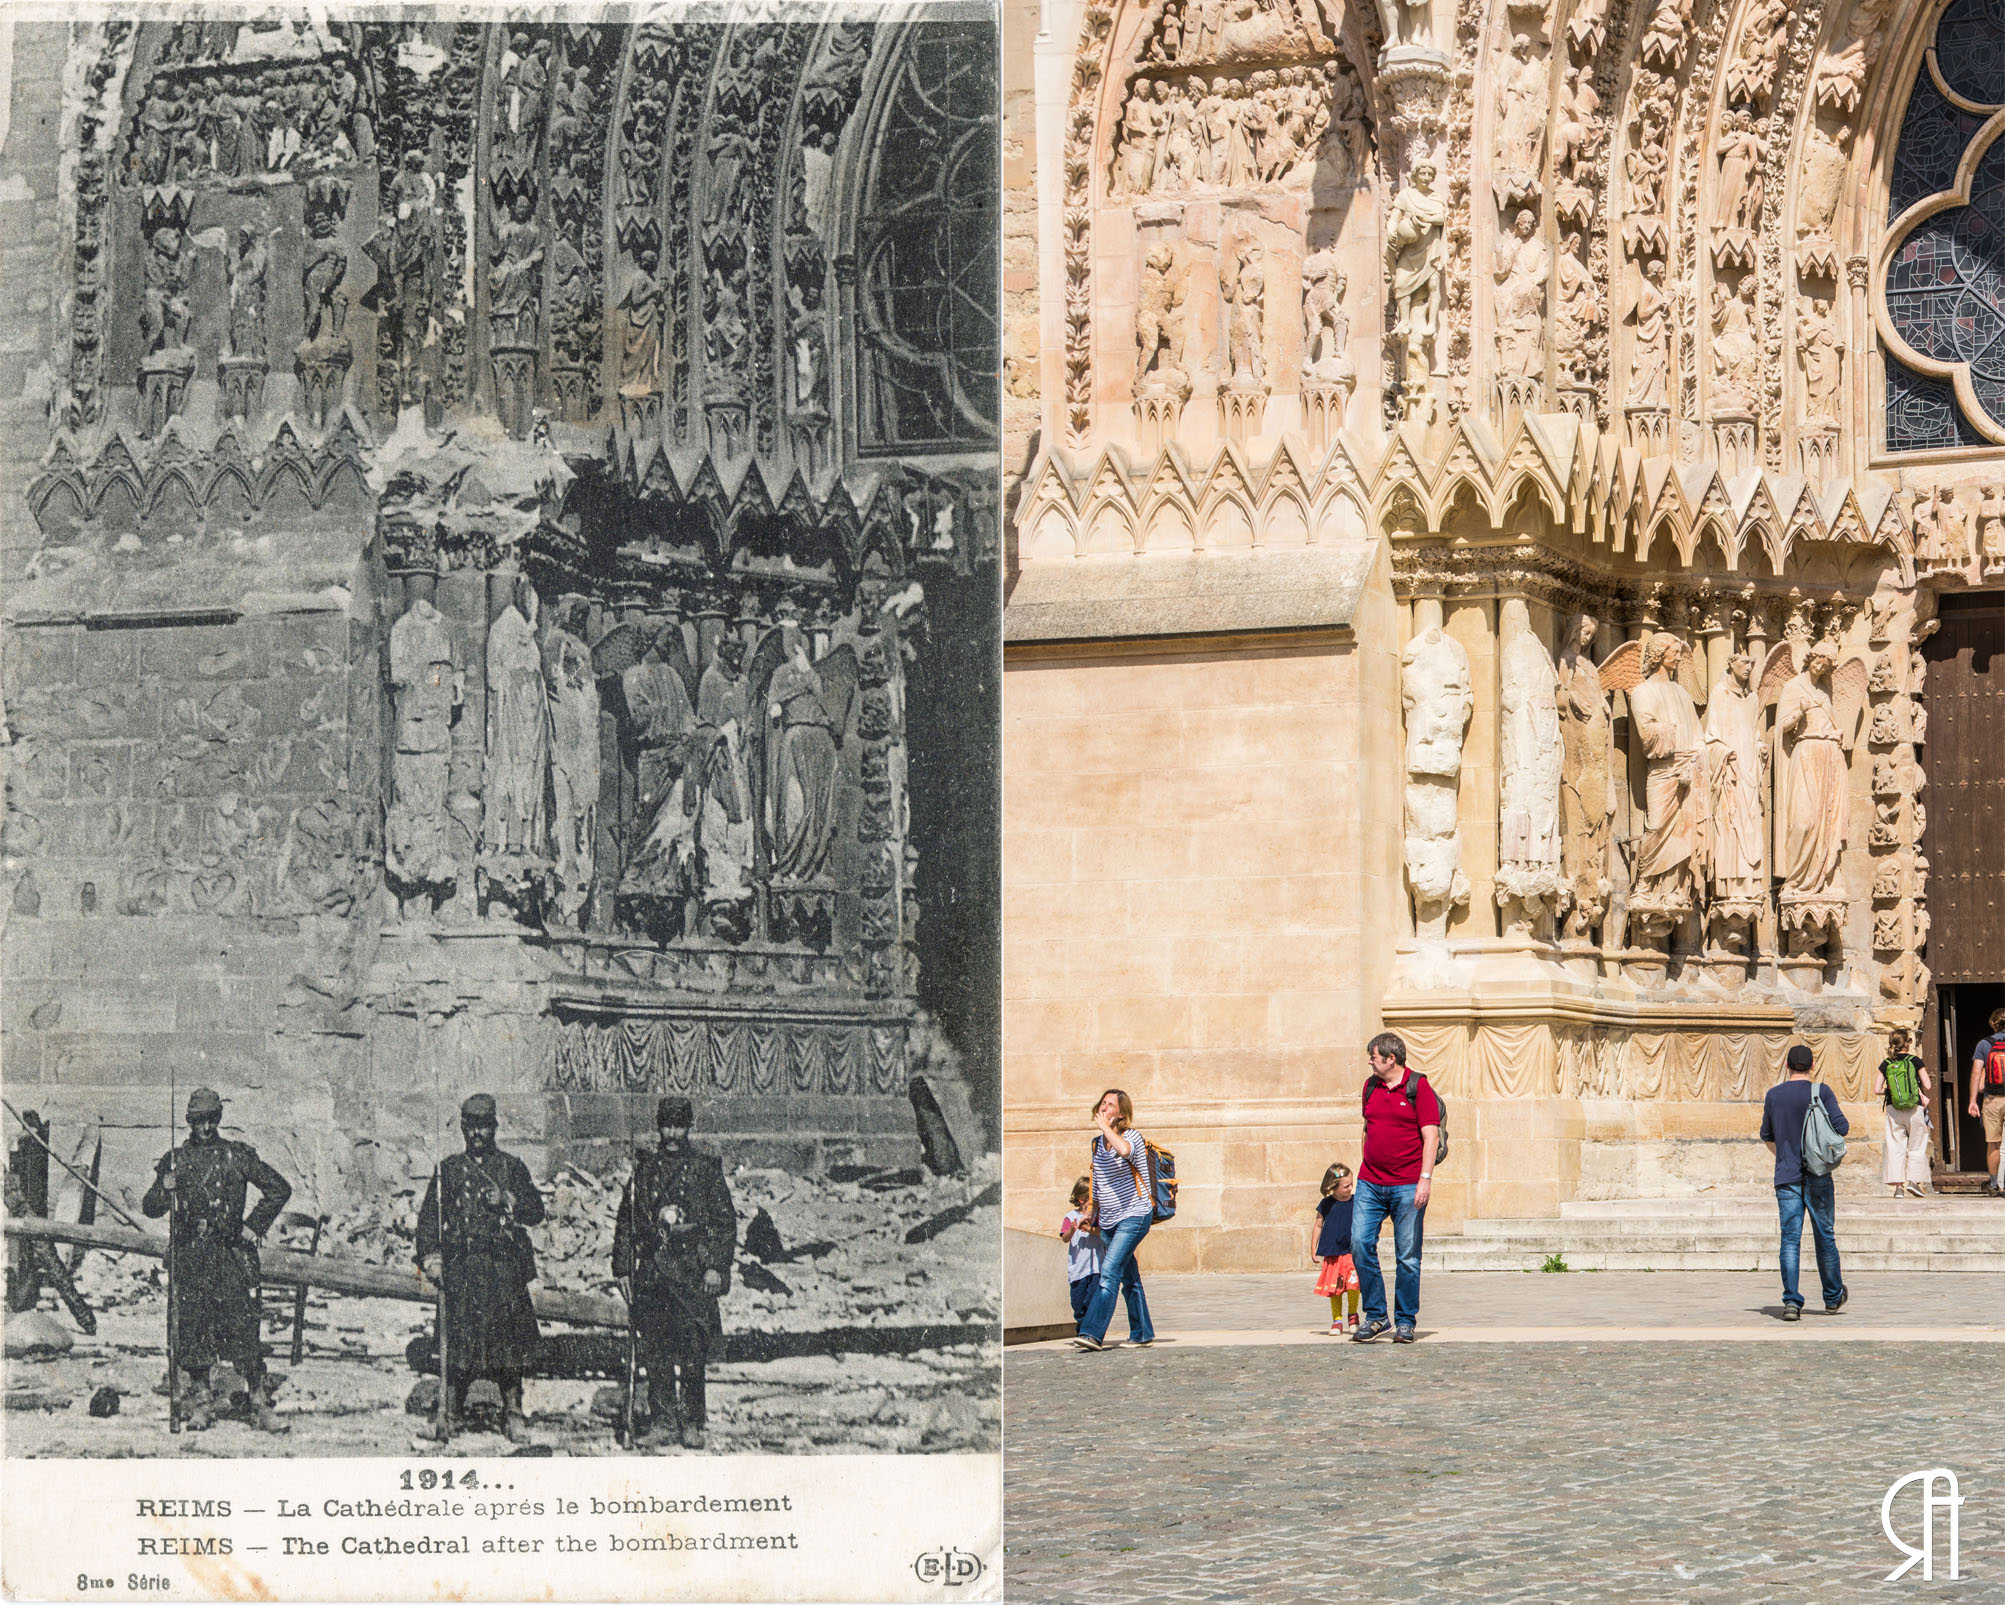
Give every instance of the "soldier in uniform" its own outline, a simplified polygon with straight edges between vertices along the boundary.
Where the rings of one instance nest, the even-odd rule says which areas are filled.
[[[496,1147],[497,1122],[495,1098],[482,1092],[466,1098],[460,1111],[465,1153],[447,1156],[430,1181],[417,1222],[416,1258],[428,1277],[443,1288],[443,1382],[448,1390],[445,1432],[463,1415],[468,1387],[477,1378],[492,1378],[502,1393],[505,1433],[513,1443],[529,1442],[521,1379],[536,1357],[540,1337],[528,1289],[537,1272],[526,1229],[545,1219],[544,1202],[522,1160]]]
[[[213,1422],[215,1406],[211,1369],[218,1361],[233,1365],[246,1383],[250,1421],[262,1431],[281,1433],[289,1430],[272,1409],[265,1392],[259,1290],[261,1270],[257,1246],[292,1196],[290,1184],[248,1144],[219,1137],[223,1101],[213,1089],[197,1088],[185,1106],[190,1138],[157,1161],[155,1180],[141,1203],[148,1219],[172,1213],[172,1317],[180,1375],[168,1382],[189,1400],[185,1423],[193,1430],[204,1430]],[[246,1186],[257,1187],[260,1201],[246,1217]]]
[[[705,1369],[712,1341],[723,1336],[718,1300],[728,1290],[736,1242],[736,1215],[720,1159],[690,1146],[693,1106],[687,1098],[661,1097],[657,1107],[658,1147],[638,1154],[616,1223],[612,1267],[630,1303],[642,1363],[648,1376],[651,1420],[641,1442],[680,1441],[685,1448],[705,1447]]]

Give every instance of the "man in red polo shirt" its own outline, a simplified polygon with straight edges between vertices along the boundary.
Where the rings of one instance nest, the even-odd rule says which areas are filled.
[[[1413,1343],[1418,1312],[1423,1223],[1442,1118],[1441,1103],[1424,1077],[1407,1069],[1405,1043],[1394,1033],[1381,1033],[1367,1045],[1370,1070],[1362,1094],[1364,1126],[1362,1158],[1352,1206],[1352,1253],[1366,1315],[1352,1341],[1371,1342],[1391,1330],[1395,1343]],[[1393,1221],[1397,1265],[1393,1320],[1389,1322],[1378,1248],[1382,1225],[1389,1214]]]

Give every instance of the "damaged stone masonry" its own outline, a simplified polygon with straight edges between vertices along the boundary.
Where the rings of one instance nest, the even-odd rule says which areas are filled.
[[[24,396],[5,402],[4,1043],[9,1100],[38,1107],[62,1142],[102,1129],[104,1178],[144,1177],[168,1140],[170,1084],[219,1088],[230,1134],[253,1143],[294,1182],[295,1204],[341,1220],[422,1186],[467,1091],[497,1094],[503,1144],[596,1210],[664,1091],[697,1101],[697,1140],[739,1167],[809,1178],[917,1166],[916,1101],[941,1111],[974,1175],[997,1140],[994,814],[962,794],[993,788],[997,554],[993,26],[968,21],[887,23],[834,7],[817,20],[487,24],[316,19],[16,25],[5,265],[31,292],[0,312],[9,349],[39,353]],[[823,1301],[834,1325],[858,1317],[849,1294]]]

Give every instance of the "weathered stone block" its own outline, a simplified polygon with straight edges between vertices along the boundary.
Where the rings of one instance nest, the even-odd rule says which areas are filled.
[[[223,624],[182,625],[133,633],[139,641],[139,669],[150,677],[174,683],[216,680],[248,680],[261,678],[270,672],[268,635],[255,621]]]
[[[1177,1229],[1173,1226],[1153,1228],[1140,1247],[1137,1257],[1145,1281],[1150,1274],[1187,1274],[1212,1267],[1200,1263],[1200,1249],[1205,1237],[1198,1232]]]
[[[1303,1235],[1296,1230],[1280,1226],[1228,1227],[1203,1234],[1198,1247],[1198,1268],[1208,1273],[1264,1271],[1305,1268],[1309,1258]]]
[[[0,678],[11,710],[25,688],[67,684],[75,679],[75,639],[80,632],[70,627],[10,627],[0,639]]]
[[[77,684],[87,686],[130,686],[140,674],[140,645],[142,636],[154,633],[131,630],[100,630],[84,629],[76,634],[74,642],[74,679]]]
[[[272,674],[321,676],[339,674],[348,666],[350,621],[344,613],[293,613],[246,622],[246,628],[256,630],[266,652],[269,670]]]

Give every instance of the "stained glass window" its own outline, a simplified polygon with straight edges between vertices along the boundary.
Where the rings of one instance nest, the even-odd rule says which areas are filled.
[[[2005,139],[1996,139],[1977,161],[1968,202],[1934,212],[1900,238],[1888,266],[1884,288],[1889,320],[1910,354],[1965,371],[1978,406],[1989,419],[2005,427]],[[1989,109],[2005,105],[2005,0],[1954,0],[1943,12],[1910,94],[1890,176],[1889,219],[1953,187],[1973,137],[1989,117],[1956,104],[1952,96]],[[1982,443],[1985,437],[1961,408],[1951,381],[1919,372],[1890,350],[1887,354],[1886,436],[1890,451],[1926,450]]]
[[[1972,135],[1987,120],[1985,116],[1961,110],[1948,101],[1939,90],[1923,62],[1904,117],[1890,181],[1889,221],[1920,200],[1953,185],[1958,163]]]
[[[1984,443],[1961,413],[1950,381],[1924,376],[1889,355],[1886,362],[1886,430],[1888,450],[1897,451],[1926,451]]]
[[[995,441],[999,421],[999,226],[996,57],[992,24],[918,24],[874,142],[858,254],[862,318],[860,415],[864,450],[983,448]]]
[[[1937,26],[1934,47],[1943,81],[1954,94],[1986,107],[2005,104],[2005,0],[1957,0],[1943,14]]]

